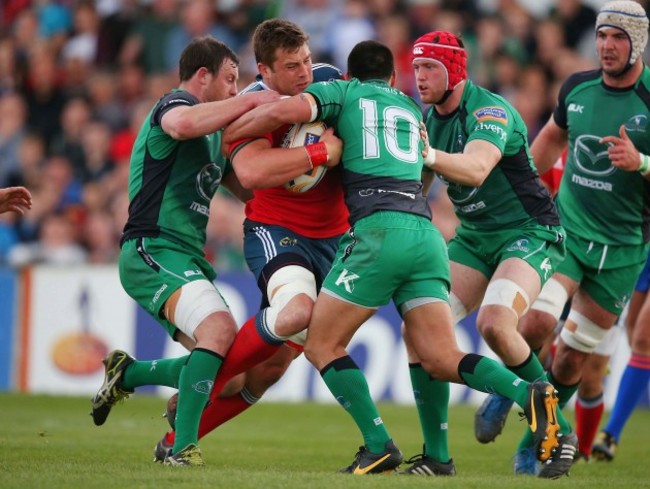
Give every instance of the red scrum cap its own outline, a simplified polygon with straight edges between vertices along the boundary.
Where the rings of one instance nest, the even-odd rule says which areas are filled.
[[[448,79],[447,90],[453,90],[456,85],[467,78],[467,54],[462,42],[457,36],[445,31],[433,31],[422,36],[414,42],[412,53],[413,61],[418,60],[432,60],[441,64],[446,70]]]

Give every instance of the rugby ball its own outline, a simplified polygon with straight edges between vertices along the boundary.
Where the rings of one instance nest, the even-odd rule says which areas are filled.
[[[282,146],[286,148],[292,148],[301,147],[318,142],[326,127],[324,123],[317,121],[309,123],[298,123],[291,126],[285,135]],[[284,186],[288,191],[299,193],[306,192],[316,186],[323,178],[327,170],[326,166],[321,165],[287,182]]]

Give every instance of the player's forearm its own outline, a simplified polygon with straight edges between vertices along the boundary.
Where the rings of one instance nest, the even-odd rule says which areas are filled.
[[[304,148],[270,148],[266,150],[248,153],[244,151],[237,153],[233,161],[233,167],[243,187],[250,189],[270,188],[282,185],[311,169],[311,164]]]
[[[273,111],[273,107],[277,104],[270,103],[256,108],[245,113],[228,125],[223,134],[223,141],[228,144],[235,141],[247,138],[264,135],[273,131],[282,125],[281,121],[277,120]]]
[[[436,161],[433,169],[447,180],[464,185],[476,187],[481,185],[491,170],[491,167],[486,160],[479,155],[473,154],[456,153],[452,154],[436,150]]]
[[[203,103],[188,107],[179,107],[171,110],[163,116],[162,126],[165,132],[175,139],[182,140],[197,138],[217,132],[223,128],[238,117],[250,110],[253,106],[250,100],[232,98],[223,101]]]
[[[540,175],[542,175],[551,169],[562,153],[567,143],[565,134],[554,122],[548,122],[537,136],[531,145],[530,150],[533,161]]]

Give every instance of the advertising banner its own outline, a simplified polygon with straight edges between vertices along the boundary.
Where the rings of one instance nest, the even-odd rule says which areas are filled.
[[[146,359],[181,356],[187,353],[180,345],[172,341],[154,319],[137,305],[121,288],[116,266],[87,267],[69,269],[39,267],[32,269],[28,291],[22,301],[28,321],[23,324],[22,330],[28,350],[22,357],[19,387],[24,391],[57,394],[94,394],[102,381],[104,370],[100,360],[110,351],[117,348],[126,350],[137,358]],[[371,391],[376,399],[401,403],[413,403],[406,353],[401,337],[401,319],[391,304],[382,308],[362,326],[353,339],[348,350],[367,377]],[[295,360],[283,378],[265,394],[266,401],[298,401],[335,402],[317,372],[302,356]],[[251,273],[220,274],[216,284],[230,306],[237,323],[241,325],[259,309],[260,295]],[[497,358],[480,337],[475,326],[476,315],[472,314],[456,327],[457,340],[462,350]],[[606,381],[606,405],[611,406],[615,398],[618,382],[629,357],[629,348],[623,334],[610,366],[611,371]],[[451,402],[479,403],[485,395],[461,385],[452,385]],[[167,395],[171,393],[169,388],[141,388],[137,391]],[[644,396],[643,404],[648,405],[648,397]]]
[[[3,338],[0,342],[0,391],[9,390],[12,384],[13,371],[12,367],[15,363],[14,352],[17,351],[15,332],[16,316],[17,274],[11,269],[0,268],[0,338]]]

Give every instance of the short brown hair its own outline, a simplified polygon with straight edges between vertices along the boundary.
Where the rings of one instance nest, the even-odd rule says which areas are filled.
[[[179,77],[181,82],[191,79],[198,69],[204,67],[212,74],[216,73],[220,68],[225,60],[232,60],[235,64],[239,65],[239,59],[235,52],[231,50],[228,46],[209,35],[195,38],[186,46],[181,54],[179,62]]]
[[[255,30],[253,36],[253,45],[256,62],[271,66],[276,59],[276,50],[279,48],[290,51],[296,51],[309,41],[309,36],[297,24],[285,19],[274,18],[262,22]]]

